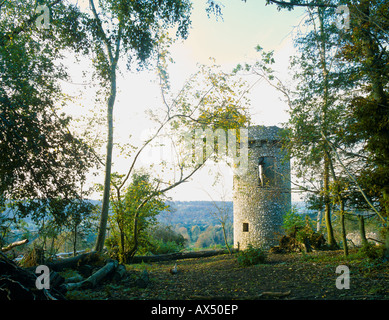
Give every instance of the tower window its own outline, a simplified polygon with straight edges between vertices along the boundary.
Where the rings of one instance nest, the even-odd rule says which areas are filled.
[[[258,160],[258,167],[257,171],[258,177],[258,185],[261,187],[267,187],[271,186],[275,184],[275,175],[276,163],[274,158],[272,157],[260,157]]]
[[[260,157],[259,159],[258,168],[258,182],[259,186],[263,187],[264,185],[264,157]]]
[[[248,232],[249,230],[249,224],[247,223],[243,223],[243,232]]]

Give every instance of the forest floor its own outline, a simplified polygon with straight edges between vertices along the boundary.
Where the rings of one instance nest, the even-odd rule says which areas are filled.
[[[264,299],[311,300],[376,300],[389,299],[389,262],[366,259],[357,254],[352,252],[348,258],[343,258],[343,251],[324,251],[305,254],[267,254],[266,263],[242,268],[238,263],[236,254],[184,260],[177,260],[178,274],[174,275],[170,274],[169,269],[174,265],[174,261],[126,265],[129,277],[118,282],[107,282],[92,290],[72,291],[68,293],[68,299],[156,300],[217,299],[237,299],[241,300]],[[336,268],[340,265],[348,266],[350,273],[350,289],[337,289],[336,279],[344,274],[336,273]],[[145,288],[133,285],[135,278],[144,273],[146,269],[149,279]]]

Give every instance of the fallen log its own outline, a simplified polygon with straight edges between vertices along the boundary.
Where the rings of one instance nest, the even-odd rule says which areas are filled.
[[[95,287],[101,282],[105,279],[113,272],[114,272],[118,265],[118,262],[115,260],[111,260],[103,267],[101,268],[86,279],[80,282],[73,283],[69,283],[65,284],[66,289],[69,290],[82,289],[93,288]]]
[[[217,250],[208,250],[193,252],[182,252],[181,258],[179,259],[185,259],[198,258],[215,256],[216,255],[227,254],[229,253],[228,250],[224,249],[221,249]]]
[[[58,272],[68,268],[74,269],[78,267],[79,265],[86,264],[91,262],[98,261],[99,257],[100,257],[98,253],[94,251],[87,253],[83,254],[73,257],[46,263],[46,264],[50,269]]]
[[[76,275],[72,277],[68,278],[65,279],[65,283],[76,283],[81,282],[85,279],[79,274]]]
[[[140,263],[145,262],[145,263],[161,261],[177,260],[178,259],[181,257],[181,253],[174,253],[170,254],[155,255],[149,256],[134,256],[130,261],[130,263]]]
[[[129,261],[132,263],[139,263],[146,262],[144,263],[165,261],[176,260],[189,259],[198,258],[209,257],[222,254],[229,254],[228,250],[224,249],[219,249],[217,250],[209,250],[190,252],[182,252],[167,254],[147,256],[135,256]],[[233,248],[232,252],[236,252],[237,250]]]
[[[127,273],[126,267],[122,264],[119,264],[116,268],[113,274],[113,277],[112,277],[114,281],[118,281],[124,278]]]
[[[118,265],[118,261],[114,260],[110,261],[103,267],[93,274],[88,278],[85,281],[87,287],[94,287],[104,279],[112,272],[116,269]]]
[[[29,241],[28,239],[24,239],[24,240],[17,241],[12,243],[5,247],[3,247],[1,248],[1,252],[6,252],[14,248],[15,247],[28,243]]]

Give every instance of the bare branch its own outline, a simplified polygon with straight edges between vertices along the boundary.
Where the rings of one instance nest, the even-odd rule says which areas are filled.
[[[355,178],[345,166],[341,160],[338,153],[333,145],[324,134],[322,130],[321,129],[321,134],[323,138],[327,143],[335,154],[336,157],[340,164],[343,168],[349,177],[355,184],[367,203],[383,222],[386,226],[387,221],[385,219],[378,211],[370,201],[364,192]]]
[[[6,252],[14,248],[15,247],[28,243],[29,241],[28,239],[24,239],[24,240],[17,241],[12,243],[5,247],[3,247],[1,248],[1,252]]]

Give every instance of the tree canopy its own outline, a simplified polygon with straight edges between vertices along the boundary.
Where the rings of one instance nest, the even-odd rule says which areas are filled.
[[[11,1],[2,1],[0,9],[0,76],[1,80],[0,95],[0,195],[8,200],[18,200],[19,213],[24,216],[31,212],[39,216],[45,215],[46,206],[54,205],[58,215],[65,215],[63,208],[73,200],[81,197],[81,185],[85,182],[87,171],[96,164],[90,148],[81,138],[75,136],[68,128],[71,117],[59,113],[59,107],[66,101],[60,89],[59,81],[67,78],[67,69],[58,60],[62,59],[64,50],[71,50],[77,52],[84,50],[82,32],[78,28],[77,21],[81,14],[76,6],[63,4],[56,0],[51,9],[53,27],[47,30],[38,30],[35,23],[35,1],[26,1],[23,6]],[[64,203],[59,206],[60,198]]]

